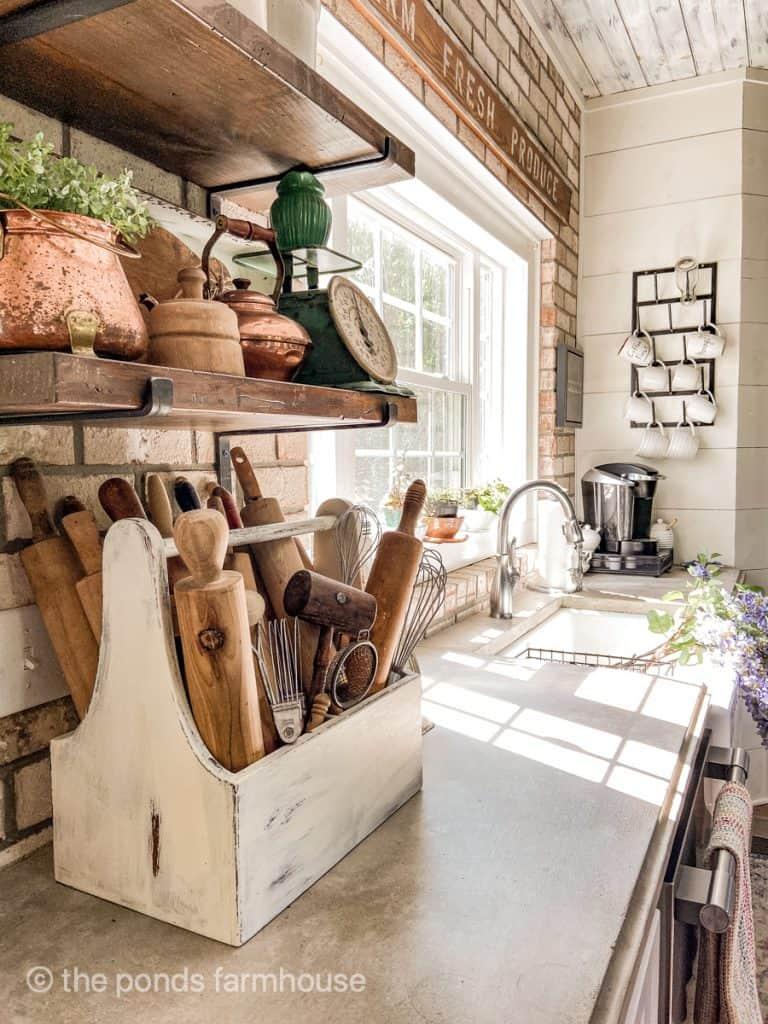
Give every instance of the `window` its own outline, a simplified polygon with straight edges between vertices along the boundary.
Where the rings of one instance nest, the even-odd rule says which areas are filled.
[[[502,437],[500,402],[503,384],[504,267],[421,210],[417,211],[390,194],[384,200],[381,189],[374,195],[337,200],[334,205],[334,247],[358,259],[364,266],[351,276],[375,304],[390,332],[399,360],[398,382],[416,392],[419,409],[418,424],[399,424],[393,429],[351,431],[337,438],[337,491],[379,507],[392,486],[422,476],[431,491],[462,488],[504,473],[496,458]]]

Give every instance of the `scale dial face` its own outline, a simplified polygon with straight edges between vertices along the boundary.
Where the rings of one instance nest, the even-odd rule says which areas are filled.
[[[351,355],[364,371],[380,383],[387,384],[394,382],[398,370],[397,356],[386,326],[368,297],[352,282],[342,276],[334,276],[331,281],[328,290],[330,313],[339,336]]]

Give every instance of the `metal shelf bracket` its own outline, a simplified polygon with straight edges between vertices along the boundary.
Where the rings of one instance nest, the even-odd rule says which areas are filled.
[[[396,426],[398,419],[398,407],[396,403],[387,401],[380,421],[368,421],[349,423],[342,421],[336,423],[316,425],[312,424],[304,424],[254,428],[216,433],[216,470],[221,486],[230,491],[234,489],[234,483],[231,458],[231,437],[243,437],[273,434],[303,433],[384,428]]]
[[[285,176],[286,170],[281,173],[264,177],[243,180],[209,189],[207,193],[207,204],[209,217],[214,218],[220,212],[218,208],[220,200],[227,199],[236,201],[239,195],[250,192],[261,187],[277,183]],[[333,175],[388,163],[392,157],[392,139],[386,135],[382,150],[374,156],[357,160],[325,165],[313,168],[298,164],[293,170],[308,170],[316,177],[320,178]]]
[[[81,21],[136,1],[134,0],[42,0],[42,1],[0,17],[0,46],[15,43],[38,36],[73,23]]]
[[[0,427],[44,424],[67,424],[90,423],[112,420],[139,420],[163,418],[173,410],[174,389],[172,379],[160,377],[150,377],[147,381],[143,403],[140,407],[133,409],[115,409],[92,411],[67,411],[59,413],[39,413],[24,415],[0,415]]]

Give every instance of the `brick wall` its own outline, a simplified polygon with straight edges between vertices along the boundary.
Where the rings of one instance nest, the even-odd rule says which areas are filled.
[[[9,476],[8,466],[20,454],[35,458],[43,474],[51,508],[65,494],[75,494],[95,513],[102,529],[109,524],[96,498],[99,485],[112,475],[128,479],[143,497],[146,474],[158,471],[169,483],[175,474],[184,474],[201,489],[214,475],[214,441],[211,433],[197,431],[37,426],[0,430],[0,642],[5,612],[33,603],[18,553],[22,538],[31,536],[30,523]],[[74,728],[78,721],[68,697],[0,719],[0,866],[9,863],[50,839],[50,773],[48,745],[52,738]],[[197,187],[78,131],[70,130],[0,95],[0,120],[13,121],[17,135],[27,137],[41,129],[61,154],[71,154],[108,172],[120,172],[126,165],[134,169],[136,186],[161,198],[203,213],[203,195]],[[265,492],[280,499],[286,514],[303,513],[307,505],[306,437],[300,435],[232,439],[233,444],[241,443],[256,467]]]
[[[556,346],[561,339],[576,344],[576,301],[578,258],[581,114],[578,104],[514,0],[429,0],[455,38],[456,44],[476,66],[477,72],[491,81],[570,182],[573,192],[568,223],[561,222],[532,192],[508,175],[505,167],[479,137],[464,124],[412,64],[406,61],[349,0],[322,0],[327,8],[447,127],[495,174],[550,231],[553,237],[542,244],[539,373],[539,476],[557,481],[573,495],[575,488],[575,432],[555,427],[555,390]]]
[[[562,224],[534,195],[510,179],[499,161],[442,100],[346,0],[325,0],[327,6],[546,225],[554,237],[542,245],[539,434],[539,472],[574,491],[574,435],[554,428],[555,347],[560,339],[575,340],[580,121],[578,106],[513,0],[432,0],[434,7],[478,66],[478,72],[489,77],[574,186],[570,223]],[[18,556],[19,539],[30,536],[29,522],[8,476],[8,463],[25,453],[40,463],[52,503],[65,494],[74,493],[97,513],[102,526],[107,526],[95,496],[101,481],[116,474],[130,480],[142,494],[146,473],[159,472],[169,478],[181,472],[200,486],[213,477],[214,448],[211,434],[185,431],[164,432],[151,429],[117,430],[61,427],[0,429],[0,612],[31,603],[31,595]],[[68,697],[0,719],[0,866],[22,856],[50,838],[50,806],[48,746],[50,739],[74,727],[77,721]],[[132,166],[138,188],[204,214],[202,194],[196,186],[0,97],[0,120],[11,120],[22,137],[41,129],[62,154],[70,153],[109,172]],[[280,498],[287,513],[303,512],[307,503],[306,440],[302,436],[243,440],[267,492]],[[452,575],[446,618],[442,625],[485,607],[490,565]]]

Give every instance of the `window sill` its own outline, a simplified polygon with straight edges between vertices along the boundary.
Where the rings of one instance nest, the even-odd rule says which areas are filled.
[[[473,533],[469,533],[465,541],[454,544],[431,544],[426,538],[422,538],[427,546],[439,551],[446,569],[449,573],[474,564],[495,554],[497,534],[495,525],[491,530]]]

